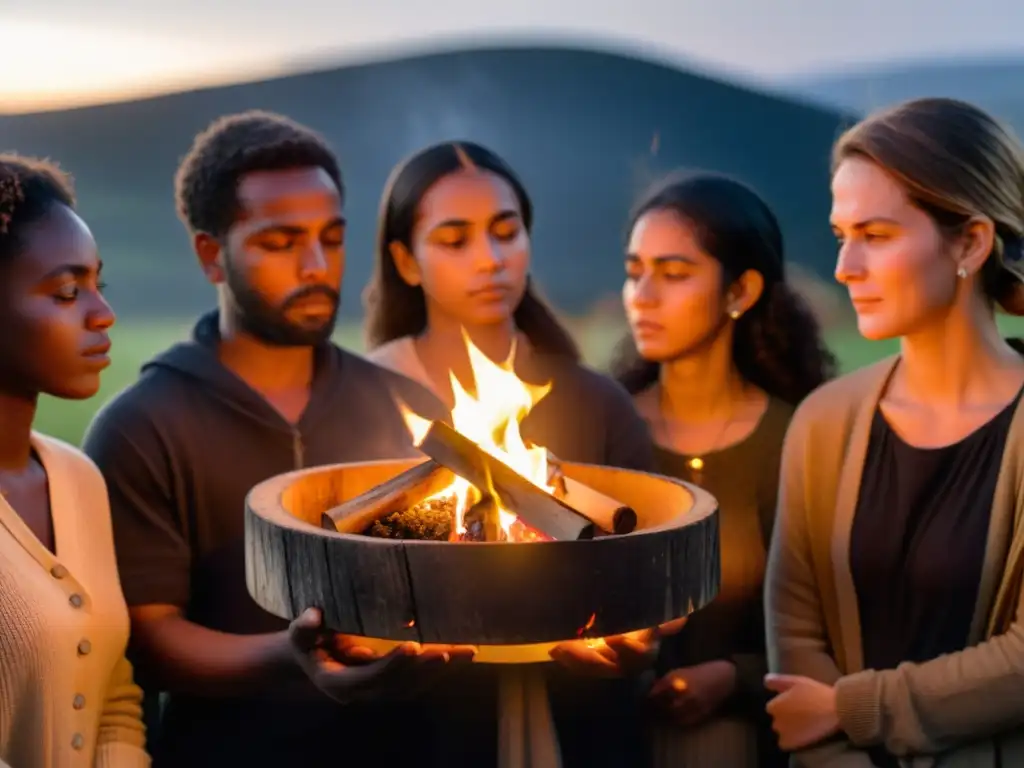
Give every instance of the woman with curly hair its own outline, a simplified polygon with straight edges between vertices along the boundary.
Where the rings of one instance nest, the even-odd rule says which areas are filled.
[[[141,694],[125,656],[130,625],[117,571],[106,485],[97,467],[76,448],[32,430],[40,394],[75,400],[94,397],[109,359],[108,331],[116,318],[102,295],[101,266],[93,236],[74,210],[75,198],[69,178],[55,166],[38,160],[0,153],[0,325],[6,329],[0,347],[0,628],[0,767],[41,768],[72,765],[131,768],[148,766],[141,712]]]
[[[742,184],[722,176],[701,174],[668,177],[639,204],[631,220],[623,296],[631,331],[612,367],[653,429],[659,471],[706,487],[720,501],[721,587],[716,601],[691,617],[681,632],[662,641],[649,699],[658,721],[653,730],[656,765],[770,766],[780,759],[763,712],[767,698],[762,679],[766,671],[762,594],[763,575],[774,514],[783,438],[796,404],[833,374],[834,360],[822,343],[819,326],[806,305],[785,282],[782,232],[773,213],[758,195]]]

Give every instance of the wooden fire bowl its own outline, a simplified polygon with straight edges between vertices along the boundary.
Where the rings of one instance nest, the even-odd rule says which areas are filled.
[[[564,463],[565,474],[634,508],[639,522],[634,533],[585,540],[524,543],[459,543],[393,540],[329,531],[320,527],[321,513],[419,464],[420,460],[331,465],[279,475],[256,486],[247,497],[245,525],[247,586],[255,602],[271,613],[290,620],[312,605],[322,610],[326,626],[338,632],[373,639],[364,643],[383,651],[401,641],[480,645],[477,661],[498,663],[548,660],[547,653],[555,642],[581,637],[596,638],[655,626],[703,607],[718,594],[720,576],[717,500],[698,487],[663,476],[598,466]]]

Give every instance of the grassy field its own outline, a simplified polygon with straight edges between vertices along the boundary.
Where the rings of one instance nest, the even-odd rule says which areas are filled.
[[[132,321],[119,324],[112,330],[113,348],[112,353],[113,365],[104,373],[101,392],[89,401],[63,401],[45,397],[41,403],[36,428],[77,445],[96,409],[135,379],[143,363],[175,342],[187,338],[192,321],[170,322],[147,322]],[[868,342],[861,338],[853,327],[833,330],[828,337],[829,344],[840,360],[844,371],[852,370],[892,353],[897,348],[895,342]],[[574,324],[574,330],[583,347],[588,362],[597,367],[605,365],[610,351],[622,333],[622,327],[612,322],[592,320]],[[359,325],[349,324],[339,328],[336,339],[345,346],[358,352],[362,349]],[[1014,319],[1003,323],[1007,334],[1024,335],[1024,322]]]

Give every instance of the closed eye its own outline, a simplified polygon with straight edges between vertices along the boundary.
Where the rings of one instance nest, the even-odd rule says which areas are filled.
[[[458,237],[448,238],[440,238],[436,241],[438,245],[455,250],[462,249],[467,244],[467,239],[463,235]]]
[[[258,247],[264,250],[272,252],[281,252],[289,250],[295,247],[296,243],[296,238],[285,235],[276,234],[262,237],[258,240]]]
[[[494,231],[494,237],[501,242],[509,242],[515,239],[519,234],[519,227],[502,227]]]
[[[690,277],[690,271],[681,265],[674,264],[664,266],[662,273],[667,280],[672,281],[679,281],[684,280]]]

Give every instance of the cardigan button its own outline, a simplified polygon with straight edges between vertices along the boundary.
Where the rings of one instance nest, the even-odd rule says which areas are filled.
[[[60,564],[56,564],[51,568],[50,572],[52,577],[59,580],[65,578],[68,574],[67,568]]]
[[[85,699],[84,695],[80,694],[75,694],[73,701],[73,708],[77,710],[82,710],[85,706]]]
[[[83,656],[88,655],[91,651],[91,643],[88,639],[84,639],[79,642],[77,648],[78,654]]]
[[[72,607],[77,609],[82,607],[83,603],[83,600],[80,594],[75,593],[70,596],[69,601]]]
[[[84,746],[85,741],[83,736],[79,733],[75,733],[72,738],[71,743],[72,748],[76,750],[81,750]]]

